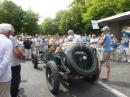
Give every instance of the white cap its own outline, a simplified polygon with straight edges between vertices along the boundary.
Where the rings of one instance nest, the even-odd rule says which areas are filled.
[[[68,30],[68,33],[74,33],[73,30]]]
[[[102,31],[110,31],[110,28],[108,26],[104,26],[101,30]]]
[[[111,37],[114,37],[114,34],[111,34]]]
[[[6,23],[2,23],[1,25],[0,23],[0,34],[4,34],[9,32],[10,31],[14,32],[14,27],[10,24]]]

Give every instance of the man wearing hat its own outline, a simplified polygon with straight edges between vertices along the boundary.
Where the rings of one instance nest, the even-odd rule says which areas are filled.
[[[104,53],[103,53],[103,58],[105,58],[103,59],[103,62],[106,65],[106,69],[107,69],[107,75],[106,75],[106,78],[104,80],[109,80],[109,76],[110,76],[110,63],[109,63],[109,58],[110,58],[111,52],[112,51],[111,44],[113,42],[111,41],[110,28],[108,26],[105,26],[101,29],[101,31],[103,35],[103,40],[101,44],[103,44],[103,50],[104,50]],[[100,68],[101,68],[101,67]],[[101,70],[101,69],[100,70]]]
[[[10,35],[12,35],[15,31],[12,25],[11,24],[3,23],[4,24],[0,24],[0,97],[10,97],[10,89],[11,73],[11,63],[10,65],[12,58],[12,53],[13,55],[12,51],[13,47],[11,40],[9,39]]]
[[[74,31],[72,30],[68,30],[68,41],[73,42],[71,43],[75,43],[82,42],[81,36],[79,35],[74,34]]]
[[[60,50],[67,51],[73,46],[77,43],[83,42],[82,41],[81,36],[79,35],[74,34],[74,31],[72,30],[68,30],[68,35],[67,40],[69,40],[61,44],[60,48],[62,49]],[[58,52],[58,50],[55,51]]]

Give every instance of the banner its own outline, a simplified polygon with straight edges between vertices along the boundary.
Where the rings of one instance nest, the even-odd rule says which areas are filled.
[[[99,26],[97,20],[91,20],[93,30],[94,29],[99,29]]]

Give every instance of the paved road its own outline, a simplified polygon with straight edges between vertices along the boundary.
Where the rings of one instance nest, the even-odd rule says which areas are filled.
[[[45,73],[45,69],[43,68],[43,64],[40,64],[39,67],[40,67],[39,70],[34,69],[30,61],[27,62],[22,64],[22,80],[20,88],[21,92],[23,96],[24,97],[118,97],[100,84],[98,83],[92,84],[88,83],[83,80],[75,81],[72,86],[73,87],[66,87],[61,84],[59,93],[57,94],[59,95],[54,95],[49,92],[46,82]],[[112,71],[115,71],[111,73],[111,81],[107,82],[102,82],[109,86],[116,89],[121,92],[130,97],[130,82],[128,82],[128,79],[130,79],[130,71],[129,73],[130,64],[118,64],[112,63],[116,65],[112,65]],[[101,77],[105,76],[104,75],[105,70],[103,66],[102,76]],[[129,78],[125,78],[124,75],[127,77]],[[128,71],[128,72],[126,71],[127,69]],[[114,77],[115,76],[117,77]],[[119,79],[121,80],[118,80]]]
[[[110,81],[106,82],[108,81],[104,82],[105,83],[111,87],[121,92],[129,97],[130,97],[130,63],[125,63],[115,62],[111,62],[111,72],[110,76],[111,74]],[[103,71],[102,76],[104,76],[105,72],[104,74],[105,70],[104,72],[105,69],[103,69]]]

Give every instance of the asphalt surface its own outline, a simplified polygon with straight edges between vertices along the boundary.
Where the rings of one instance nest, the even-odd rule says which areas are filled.
[[[92,84],[87,82],[83,80],[80,80],[74,81],[71,87],[66,87],[66,86],[62,84],[60,85],[60,89],[57,95],[53,95],[53,94],[49,92],[46,81],[45,72],[45,68],[43,68],[44,64],[39,64],[39,69],[34,69],[32,64],[30,61],[26,61],[28,62],[22,63],[22,69],[21,73],[22,79],[20,87],[20,94],[24,95],[22,96],[25,97],[118,97],[117,95],[113,93],[103,86],[97,82],[98,83]],[[111,74],[110,81],[108,81],[98,80],[100,81],[114,89],[115,89],[124,94],[128,97],[130,97],[130,63],[122,63],[124,64],[117,62],[112,62],[111,65]],[[102,69],[101,78],[105,77],[105,66],[103,66]]]
[[[130,63],[125,63],[115,62],[111,62],[111,68],[110,81],[104,81],[106,82],[102,81],[105,83],[109,86],[121,92],[129,97],[130,97]],[[105,76],[105,70],[103,67],[103,71],[102,76]]]

